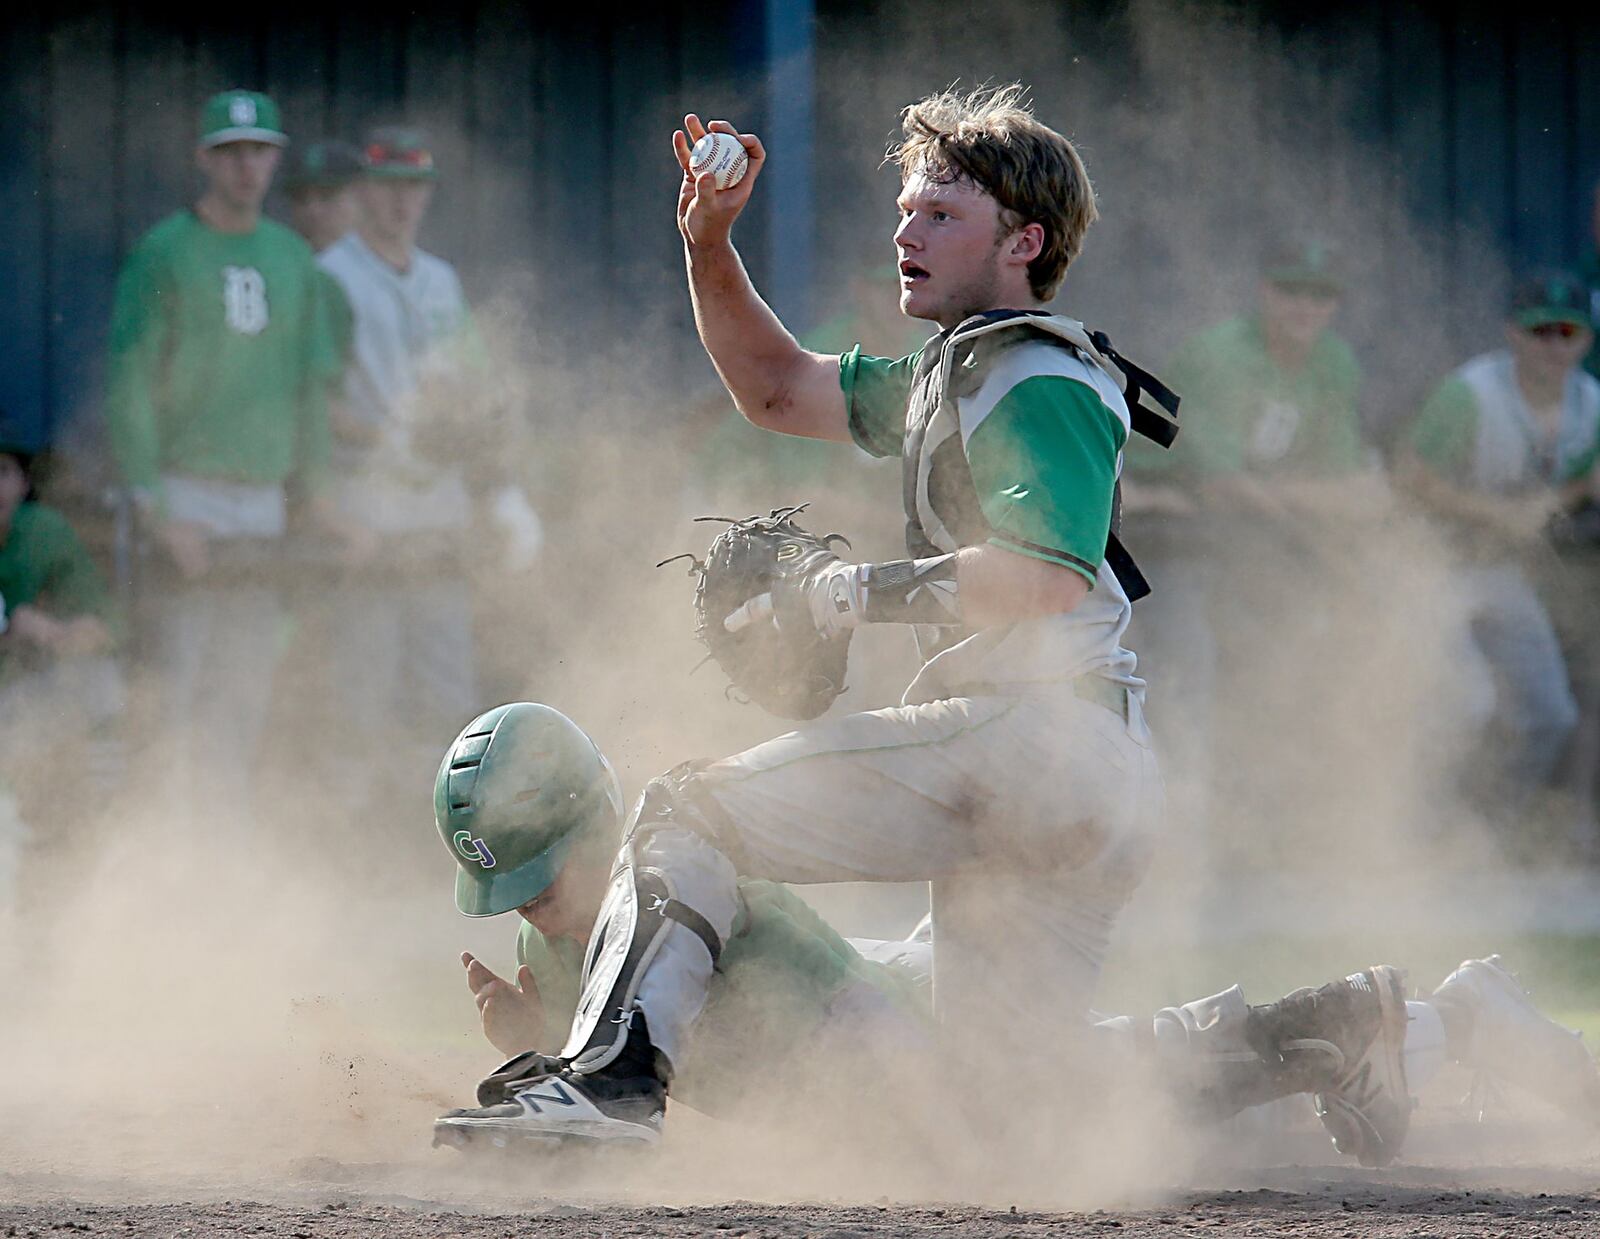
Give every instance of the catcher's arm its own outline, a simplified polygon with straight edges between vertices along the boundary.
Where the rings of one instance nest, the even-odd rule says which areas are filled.
[[[726,121],[712,121],[708,127],[691,113],[673,137],[675,154],[683,171],[677,219],[684,241],[690,293],[699,337],[740,412],[753,424],[769,430],[798,436],[848,442],[850,437],[837,357],[813,353],[802,348],[756,291],[731,240],[731,228],[748,201],[767,156],[758,137],[739,133]],[[738,185],[717,191],[711,172],[696,180],[688,173],[690,148],[708,129],[736,136],[748,153],[749,169]]]
[[[1001,547],[984,545],[965,548],[957,554],[957,576],[964,622],[974,627],[984,627],[1075,610],[1089,593],[1091,583],[1077,571],[1057,563],[1021,555]]]
[[[1088,578],[1064,565],[1024,556],[994,545],[966,547],[956,554],[879,564],[855,564],[837,561],[807,575],[777,579],[771,592],[752,599],[728,616],[724,625],[732,632],[769,618],[783,626],[791,616],[807,617],[818,632],[826,636],[870,622],[989,626],[1075,610],[1089,592]]]

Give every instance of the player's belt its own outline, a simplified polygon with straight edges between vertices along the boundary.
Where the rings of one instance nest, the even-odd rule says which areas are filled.
[[[1129,713],[1128,690],[1122,685],[1098,675],[1084,675],[1072,681],[1073,692],[1078,697],[1109,709],[1127,722]]]

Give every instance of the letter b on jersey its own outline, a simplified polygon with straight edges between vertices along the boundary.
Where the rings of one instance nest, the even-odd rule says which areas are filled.
[[[223,271],[225,320],[230,329],[241,334],[250,335],[259,334],[268,324],[269,316],[264,276],[256,269],[252,267],[224,266]]]

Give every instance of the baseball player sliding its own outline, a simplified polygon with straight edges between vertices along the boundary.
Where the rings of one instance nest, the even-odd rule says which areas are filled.
[[[490,710],[469,724],[446,751],[435,784],[436,825],[457,867],[456,906],[467,915],[520,914],[516,978],[506,981],[468,953],[462,958],[488,1041],[512,1058],[480,1086],[480,1107],[452,1113],[439,1123],[440,1138],[455,1143],[529,1135],[527,1116],[567,1111],[593,1122],[585,1098],[558,1081],[562,1060],[540,1050],[555,1046],[578,999],[584,949],[612,874],[610,862],[624,819],[620,789],[605,756],[576,724],[547,705],[517,703]],[[898,1067],[907,1086],[936,1072],[928,983],[933,953],[928,941],[880,942],[842,939],[793,892],[775,883],[741,878],[742,918],[726,944],[702,1014],[675,1067],[673,1095],[704,1111],[733,1117],[760,1103],[777,1072],[803,1070],[812,1102],[841,1101],[840,1092],[870,1080],[876,1097],[891,1091],[884,1073]],[[1380,967],[1263,1007],[1248,1007],[1238,989],[1158,1013],[1151,1021],[1096,1017],[1086,1056],[1107,1079],[1135,1074],[1195,1122],[1212,1121],[1339,1074],[1338,1058],[1384,1043],[1365,1029],[1363,987],[1394,974]],[[1448,1059],[1526,1089],[1592,1122],[1600,1118],[1600,1077],[1581,1042],[1540,1014],[1496,957],[1465,962],[1423,1002],[1410,1002],[1399,1060],[1413,1088]],[[1398,1154],[1405,1132],[1406,1079],[1319,1098],[1324,1121],[1349,1152],[1373,1161]],[[612,1122],[608,1137],[652,1143],[653,1090],[638,1094],[633,1132]],[[1313,1038],[1342,1019],[1349,1019],[1348,1039],[1335,1044]],[[1230,1026],[1233,1040],[1195,1035],[1215,1018]],[[1289,1035],[1310,1037],[1278,1061],[1273,1054]],[[1363,1056],[1382,1072],[1393,1055]]]

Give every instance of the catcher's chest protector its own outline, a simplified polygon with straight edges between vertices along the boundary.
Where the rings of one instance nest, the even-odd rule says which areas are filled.
[[[1177,397],[1156,380],[1115,353],[1103,333],[1088,333],[1080,322],[1066,317],[1019,311],[996,311],[971,318],[932,340],[924,350],[912,384],[903,450],[903,495],[909,555],[918,559],[985,543],[993,532],[983,513],[967,462],[956,401],[977,391],[1000,354],[1008,348],[1042,341],[1068,350],[1108,374],[1127,399],[1131,429],[1168,447],[1177,433]],[[1105,556],[1131,601],[1146,595],[1150,588],[1116,537],[1119,503],[1114,500],[1112,525]],[[1147,409],[1138,398],[1147,391],[1167,413]],[[944,644],[950,644],[964,633],[943,632]]]

